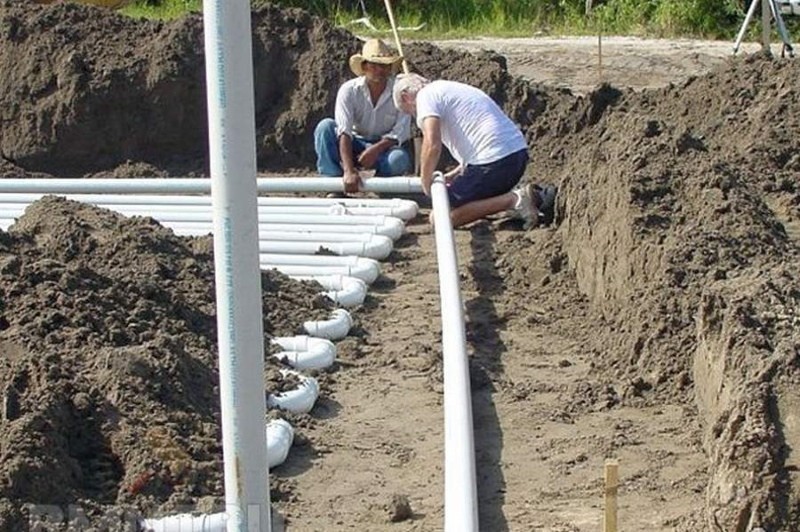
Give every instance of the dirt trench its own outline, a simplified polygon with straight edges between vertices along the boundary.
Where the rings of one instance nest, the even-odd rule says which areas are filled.
[[[561,393],[574,413],[594,407],[601,396],[608,411],[676,403],[688,407],[687,427],[697,422],[708,464],[702,515],[672,528],[746,532],[757,526],[771,531],[800,529],[796,449],[800,444],[797,416],[798,297],[797,235],[800,159],[793,147],[800,129],[797,63],[752,55],[668,87],[640,92],[606,85],[583,96],[512,77],[502,56],[489,52],[472,55],[414,42],[406,51],[413,69],[429,77],[463,80],[488,92],[524,130],[530,146],[529,180],[555,182],[560,188],[556,227],[535,239],[507,237],[495,256],[478,254],[470,277],[480,291],[489,291],[498,303],[534,312],[531,282],[555,283],[535,286],[553,303],[562,294],[552,286],[572,286],[578,295],[561,302],[565,312],[588,316],[582,325],[595,379]],[[0,419],[0,523],[8,529],[23,530],[30,520],[24,503],[33,500],[64,506],[78,503],[122,527],[126,515],[190,507],[211,511],[221,503],[210,245],[179,238],[150,221],[128,221],[104,211],[45,199],[3,235],[0,389],[4,394],[4,414]],[[102,10],[66,3],[47,6],[0,0],[0,177],[118,177],[207,175],[201,18],[194,15],[169,23],[135,21]],[[359,48],[356,37],[304,12],[265,6],[253,12],[258,168],[271,173],[313,169],[312,125],[331,111],[336,87],[348,76],[345,59]],[[311,287],[268,276],[261,280],[274,312],[264,323],[267,332],[295,331],[300,315],[328,310]],[[496,381],[503,378],[500,362],[480,352],[474,367]],[[543,249],[549,274],[533,279],[534,266],[541,267]],[[473,346],[490,332],[476,324]],[[472,231],[476,242],[485,236],[480,224]],[[283,499],[291,506],[292,490],[286,485]],[[299,420],[313,434],[314,420]],[[369,346],[368,336],[349,341]]]

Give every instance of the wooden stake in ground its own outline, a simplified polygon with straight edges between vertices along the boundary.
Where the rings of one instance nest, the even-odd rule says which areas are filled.
[[[391,27],[394,35],[398,53],[403,57],[402,63],[402,67],[405,74],[411,73],[404,55],[391,4],[391,0],[384,0]],[[421,153],[422,139],[418,137],[413,138],[414,152],[414,172],[416,175],[420,175],[421,163]]]
[[[604,473],[605,483],[605,499],[604,532],[617,532],[617,503],[618,481],[618,460],[614,459],[607,459],[605,463]]]
[[[603,81],[602,49],[602,25],[598,25],[598,85],[602,85]],[[587,17],[593,17],[594,15],[592,9],[593,0],[585,0],[585,13]],[[594,21],[597,22],[597,18],[595,16]]]
[[[390,23],[394,36],[398,52],[402,57],[403,55],[402,65],[404,73],[409,74],[409,68],[406,60],[404,56],[400,39],[391,4],[391,0],[384,0],[388,16]]]

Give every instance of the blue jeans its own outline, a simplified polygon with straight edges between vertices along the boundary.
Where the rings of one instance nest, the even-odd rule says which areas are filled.
[[[344,172],[341,165],[335,119],[325,118],[319,122],[314,131],[314,140],[317,157],[317,171],[324,176],[335,177],[342,177]],[[376,162],[376,176],[399,176],[410,172],[412,163],[410,155],[403,147],[392,147],[380,154]],[[376,142],[359,137],[352,137],[353,153],[355,160],[367,148]]]

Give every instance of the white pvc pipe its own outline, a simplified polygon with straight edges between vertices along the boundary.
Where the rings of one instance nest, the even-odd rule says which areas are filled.
[[[387,237],[372,240],[368,242],[325,242],[303,241],[298,242],[282,241],[264,241],[259,244],[260,252],[272,254],[294,254],[313,255],[318,253],[321,248],[338,256],[345,256],[350,255],[379,260],[387,259],[393,248],[392,238]],[[206,231],[190,229],[174,229],[175,234],[179,236],[206,236]],[[0,229],[7,231],[17,220],[0,217]],[[335,226],[327,229],[337,230],[346,226]],[[375,234],[376,238],[385,236]],[[305,233],[295,233],[299,235]]]
[[[300,223],[311,224],[365,224],[380,225],[386,223],[387,215],[377,214],[351,215],[327,213],[317,208],[314,212],[281,212],[258,209],[258,222]],[[113,205],[109,209],[129,217],[135,216],[150,217],[160,221],[210,222],[212,218],[212,210],[199,210],[192,206],[157,206],[151,207],[135,205],[127,207],[118,205]],[[17,218],[24,213],[25,204],[0,204],[0,212],[3,218]],[[402,224],[403,220],[391,216]],[[316,209],[312,207],[303,209]]]
[[[322,276],[341,275],[360,279],[368,284],[372,284],[378,277],[378,273],[376,269],[360,265],[356,266],[320,265],[297,265],[277,264],[261,262],[261,268],[265,270],[276,270],[289,276],[301,276],[318,275]]]
[[[444,179],[439,173],[435,178],[431,189],[440,290],[440,300],[442,321],[444,393],[443,404],[445,424],[445,487],[444,532],[478,532],[478,515],[474,451],[474,442],[469,369],[467,358],[463,308],[459,282],[459,273],[450,215],[450,208]]]
[[[404,226],[395,224],[378,225],[334,224],[328,224],[323,226],[319,224],[292,224],[270,223],[259,223],[259,229],[264,231],[302,233],[316,232],[322,230],[326,232],[376,234],[388,237],[395,241],[404,233]],[[210,233],[210,228],[208,224],[203,222],[163,222],[164,226],[173,229],[176,233],[191,236],[200,236]]]
[[[335,266],[356,266],[363,269],[375,271],[379,275],[381,271],[380,264],[377,260],[357,256],[315,255],[265,254],[259,256],[261,263],[301,265]]]
[[[264,253],[259,255],[260,262],[262,269],[275,267],[293,277],[305,275],[322,276],[343,275],[360,279],[370,284],[375,281],[381,272],[380,263],[374,259],[356,256],[322,255],[307,255],[273,254]],[[310,273],[301,272],[291,273],[280,268],[284,266],[302,266],[309,267]],[[327,267],[349,268],[357,274],[352,274],[345,272],[326,272]]]
[[[380,235],[368,234],[350,233],[342,234],[326,231],[324,227],[320,226],[318,232],[308,233],[298,233],[267,231],[258,231],[259,240],[274,241],[297,241],[302,242],[306,241],[329,242],[371,242],[376,240],[381,241],[392,240]]]
[[[416,216],[416,210],[403,207],[386,206],[348,207],[338,204],[328,205],[258,205],[258,214],[283,214],[295,216],[318,215],[353,216],[393,216],[406,221]],[[100,201],[91,204],[101,208],[112,210],[127,216],[150,216],[158,219],[179,216],[184,214],[211,219],[211,206],[194,204],[154,204],[132,203],[108,203]],[[0,210],[16,215],[21,214],[28,204],[11,202],[6,201],[4,195],[0,194]]]
[[[282,419],[275,419],[268,422],[266,426],[267,453],[268,459],[268,468],[271,469],[283,463],[286,459],[293,442],[294,434],[292,426],[286,421]]]
[[[223,513],[194,515],[190,514],[179,514],[162,518],[150,519],[144,519],[141,523],[141,529],[153,532],[225,532],[227,525],[227,514]],[[282,419],[269,421],[266,426],[266,433],[268,465],[270,469],[281,464],[286,460],[294,438],[294,431],[290,424]]]
[[[40,179],[15,178],[0,180],[0,193],[41,193],[50,194],[95,193],[142,194],[176,194],[203,193],[208,194],[211,189],[211,180],[204,178],[150,178],[92,179],[70,178]],[[338,178],[303,177],[285,178],[258,178],[256,185],[259,193],[297,192],[343,192],[343,181]],[[365,192],[411,194],[423,193],[419,177],[383,177],[363,180],[360,189]],[[204,0],[221,3],[221,0]]]
[[[259,215],[259,229],[266,231],[289,232],[311,232],[323,230],[327,232],[348,233],[369,233],[387,236],[396,241],[403,233],[405,228],[403,221],[394,217],[370,217],[374,222],[353,222],[353,217],[345,216],[320,216],[316,215],[299,217],[282,215]],[[202,236],[212,232],[211,220],[201,217],[193,216],[193,218],[203,218],[194,220],[176,219],[157,219],[164,226],[173,229],[177,234],[185,236]],[[0,211],[0,227],[6,230],[22,215],[22,211],[14,210],[10,212]]]
[[[349,312],[343,309],[337,309],[333,311],[330,319],[317,321],[305,321],[303,327],[308,335],[333,340],[338,340],[346,337],[353,324],[352,319]]]
[[[202,514],[198,515],[188,514],[179,514],[156,519],[144,519],[141,523],[142,529],[148,532],[225,532],[227,529],[228,515],[224,513],[217,513],[213,514]]]
[[[286,369],[280,369],[281,374],[286,377],[290,376],[294,376],[300,381],[298,385],[295,389],[276,393],[270,393],[267,398],[267,406],[280,409],[292,413],[307,413],[311,411],[319,395],[319,385],[316,379],[303,375],[297,371]]]
[[[325,207],[301,207],[305,209],[326,209],[330,214],[345,215],[382,215],[393,216],[401,219],[407,221],[415,217],[417,213],[417,209],[408,209],[396,207],[389,207],[367,206],[368,207],[355,206],[351,207],[340,204],[335,204]],[[269,207],[276,209],[278,207]]]
[[[180,195],[144,194],[59,194],[70,200],[97,205],[101,204],[106,205],[120,204],[127,205],[211,205],[211,197],[207,195]],[[259,196],[257,202],[259,206],[327,206],[340,204],[348,208],[353,207],[389,207],[407,209],[419,208],[417,203],[411,200],[396,198],[379,199],[375,198],[331,198],[278,196]],[[46,193],[0,193],[0,198],[4,202],[29,204],[42,198]]]
[[[272,356],[283,360],[297,370],[316,370],[328,368],[334,363],[336,355],[336,347],[330,340],[303,335],[290,337],[275,337],[270,341],[285,350]]]
[[[275,240],[260,240],[259,245],[260,253],[293,254],[315,254],[322,250],[326,250],[337,255],[353,255],[380,260],[386,259],[391,253],[393,246],[391,239],[378,235],[368,235],[372,237],[367,241],[331,241],[323,240],[301,241]]]
[[[260,251],[267,253],[310,254],[318,253],[322,249],[338,255],[354,255],[381,260],[387,258],[391,250],[383,246],[375,246],[362,242],[297,242],[275,241],[265,241],[260,244]]]
[[[261,279],[258,258],[255,122],[250,9],[249,0],[203,0],[203,14],[210,162],[210,186],[213,208],[215,279],[216,291],[224,481],[228,532],[269,532],[271,528],[271,509],[267,467],[267,440],[263,424],[266,413],[264,397],[264,357]]]
[[[294,279],[299,280],[312,280],[317,282],[323,286],[327,291],[322,293],[335,303],[345,308],[357,307],[363,303],[366,297],[367,291],[367,284],[360,279],[352,277],[338,275],[322,276],[315,275],[313,276],[289,276]]]

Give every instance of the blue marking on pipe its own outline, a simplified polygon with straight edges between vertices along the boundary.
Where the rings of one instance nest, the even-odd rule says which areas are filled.
[[[224,16],[222,13],[224,1],[218,0],[214,4],[214,11],[219,14],[216,18],[215,30],[216,40],[218,44],[216,52],[216,63],[217,82],[219,90],[218,97],[220,106],[225,108],[227,100],[225,80],[225,58],[224,47],[219,44],[223,42],[222,35],[223,37],[222,21]]]
[[[238,357],[234,310],[234,292],[233,288],[234,282],[233,276],[232,261],[233,254],[232,245],[232,229],[231,218],[226,214],[222,221],[222,227],[224,247],[224,253],[226,268],[224,273],[225,277],[225,283],[227,294],[227,304],[229,311],[227,326],[227,332],[230,340],[229,347],[229,359],[230,367],[234,368],[238,368]],[[237,377],[236,371],[232,371],[230,376],[231,384],[231,394],[234,406],[234,413],[236,410],[235,405],[239,404]],[[240,431],[233,431],[234,433],[237,449],[240,439]]]

